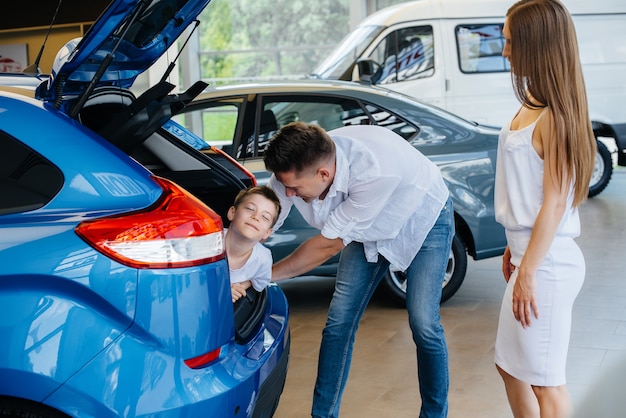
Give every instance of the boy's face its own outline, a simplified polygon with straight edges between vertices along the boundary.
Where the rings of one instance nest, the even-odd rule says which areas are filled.
[[[238,207],[230,207],[228,214],[228,218],[231,222],[228,230],[235,230],[243,236],[251,240],[260,241],[267,239],[272,231],[272,225],[277,214],[277,210],[275,205],[272,201],[261,195],[256,193],[248,196],[240,203]]]

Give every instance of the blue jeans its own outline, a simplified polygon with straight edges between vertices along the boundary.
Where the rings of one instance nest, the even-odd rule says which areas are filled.
[[[418,378],[422,403],[419,417],[446,417],[449,380],[447,347],[439,311],[443,282],[454,232],[454,222],[451,202],[449,199],[418,253],[407,270],[407,306],[409,322],[417,349]],[[348,376],[356,332],[361,318],[374,291],[389,267],[389,262],[380,254],[376,263],[366,262],[362,243],[351,242],[342,252],[337,273],[336,286],[330,306],[320,348],[317,379],[314,392],[312,411],[312,417],[338,417],[341,399]]]

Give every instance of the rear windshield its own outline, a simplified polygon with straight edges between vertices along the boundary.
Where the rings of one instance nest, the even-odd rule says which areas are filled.
[[[60,170],[46,159],[19,141],[5,133],[0,131],[0,197],[0,215],[23,212],[37,209],[44,206],[56,195],[63,185],[63,176]]]

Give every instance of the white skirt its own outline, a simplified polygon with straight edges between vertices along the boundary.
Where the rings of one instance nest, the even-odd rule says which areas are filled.
[[[539,318],[532,316],[531,325],[525,329],[521,325],[515,318],[512,311],[512,297],[513,287],[517,278],[517,269],[512,275],[507,285],[501,306],[495,346],[495,363],[509,374],[519,380],[535,386],[560,386],[566,383],[565,373],[571,326],[571,317],[573,304],[582,286],[585,275],[585,264],[582,252],[572,238],[557,236],[536,274],[536,296]],[[507,240],[512,253],[512,262],[517,265],[526,248],[529,237],[526,233],[507,233]]]

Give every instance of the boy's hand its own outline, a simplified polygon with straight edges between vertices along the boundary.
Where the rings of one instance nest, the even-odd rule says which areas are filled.
[[[233,283],[231,285],[232,301],[233,303],[239,299],[246,296],[246,288],[240,283]]]

